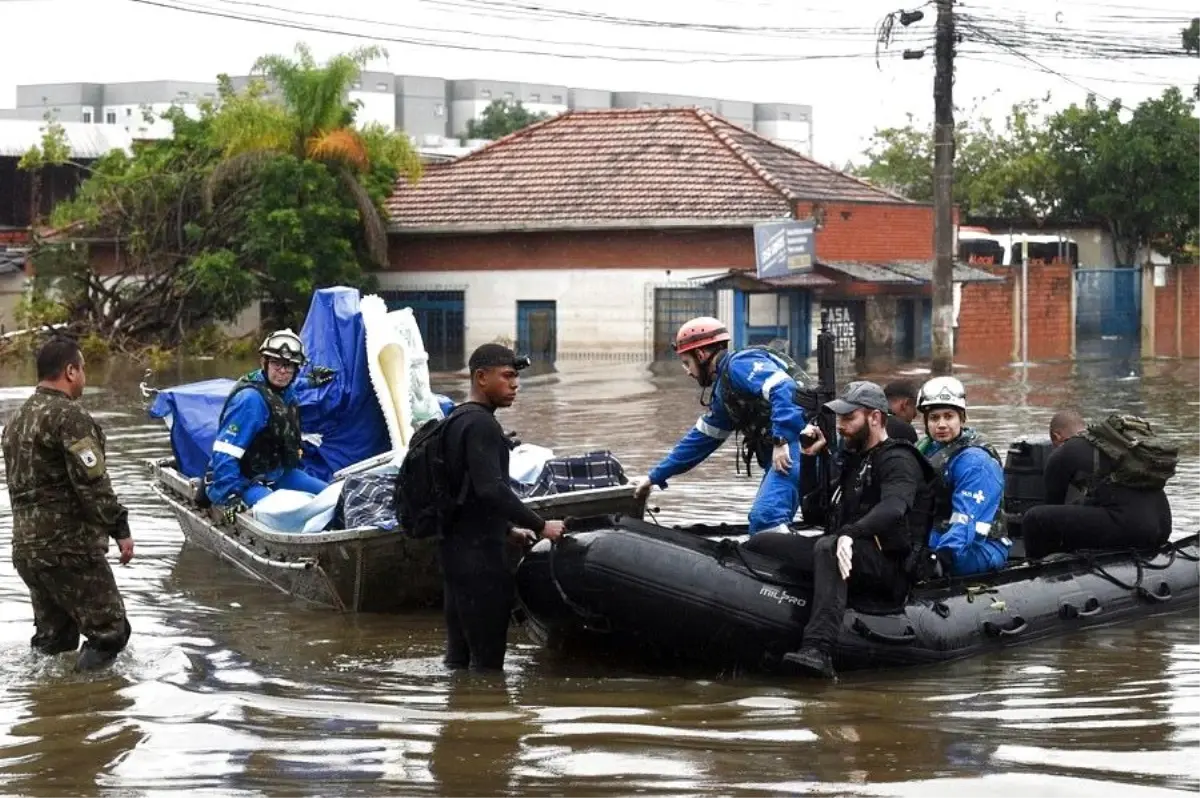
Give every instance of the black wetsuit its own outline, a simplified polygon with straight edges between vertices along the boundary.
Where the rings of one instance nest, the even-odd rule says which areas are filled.
[[[477,403],[467,403],[445,431],[445,457],[453,496],[459,494],[464,476],[471,484],[451,526],[443,532],[440,543],[441,566],[443,570],[447,632],[446,665],[453,668],[502,669],[514,594],[514,580],[505,555],[507,532],[515,526],[541,533],[546,523],[523,503],[509,485],[510,442],[495,418],[493,409]]]
[[[1171,514],[1168,501],[1163,490],[1141,490],[1102,481],[1112,467],[1112,460],[1101,452],[1099,480],[1095,474],[1096,454],[1092,444],[1081,436],[1069,438],[1047,458],[1044,474],[1046,504],[1032,508],[1024,513],[1021,524],[1027,558],[1039,558],[1054,552],[1067,552],[1083,549],[1152,549],[1166,542],[1171,532]],[[1098,482],[1086,497],[1080,494],[1079,487],[1093,480]]]

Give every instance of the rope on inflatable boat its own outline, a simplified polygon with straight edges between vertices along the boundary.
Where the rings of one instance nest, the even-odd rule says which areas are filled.
[[[548,567],[550,574],[550,579],[560,597],[566,606],[584,621],[584,626],[592,631],[607,632],[611,631],[611,626],[606,616],[591,611],[576,602],[567,595],[561,584],[556,572],[555,563],[555,557],[561,542],[556,540],[551,542],[551,547],[548,556]],[[602,625],[592,625],[598,621]]]

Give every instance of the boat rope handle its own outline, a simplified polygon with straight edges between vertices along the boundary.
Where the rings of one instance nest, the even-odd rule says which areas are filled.
[[[548,556],[548,565],[551,581],[563,602],[585,622],[585,627],[597,631],[606,632],[611,631],[611,626],[606,616],[591,611],[576,602],[567,595],[557,576],[555,565],[555,555],[560,544],[558,540],[551,541],[551,547]],[[592,621],[601,620],[606,628],[602,628],[591,626]]]

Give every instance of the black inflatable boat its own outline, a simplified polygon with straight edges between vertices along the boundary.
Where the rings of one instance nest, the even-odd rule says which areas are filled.
[[[667,528],[629,518],[590,519],[556,546],[542,540],[524,558],[517,572],[518,592],[530,634],[536,641],[556,648],[582,646],[590,650],[631,651],[642,657],[749,670],[777,670],[781,654],[798,647],[809,610],[812,583],[808,574],[790,571],[783,561],[748,550],[727,537],[745,531],[734,527]],[[1140,556],[1125,552],[1058,554],[1033,562],[1013,559],[1001,572],[979,577],[939,580],[916,587],[902,608],[850,603],[834,657],[838,671],[899,667],[959,659],[999,647],[1021,644],[1078,630],[1197,607],[1200,602],[1200,543],[1196,534]]]

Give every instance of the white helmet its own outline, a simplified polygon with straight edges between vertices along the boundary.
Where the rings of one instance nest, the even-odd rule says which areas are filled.
[[[304,365],[307,361],[303,344],[298,335],[289,328],[274,332],[265,339],[258,351],[264,356],[280,360],[300,366]]]
[[[921,388],[918,396],[917,405],[918,411],[924,412],[935,407],[953,407],[966,413],[967,407],[965,386],[955,377],[938,377],[928,380]]]

